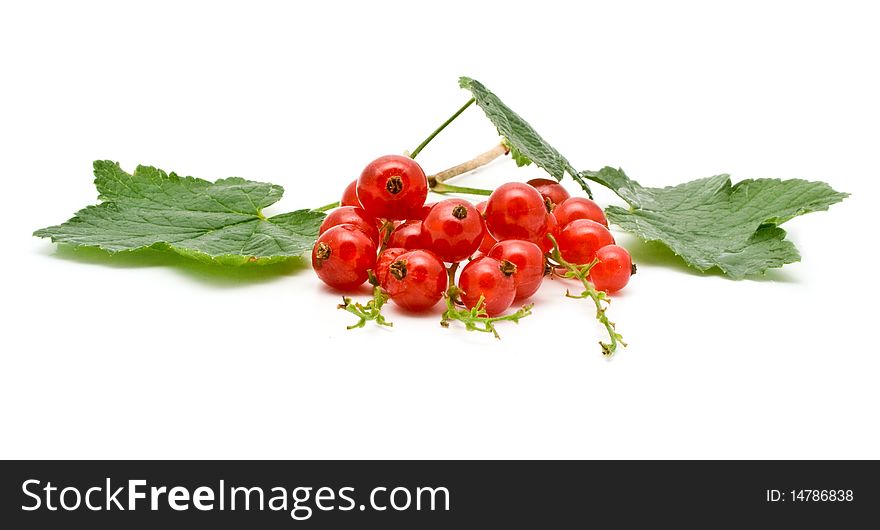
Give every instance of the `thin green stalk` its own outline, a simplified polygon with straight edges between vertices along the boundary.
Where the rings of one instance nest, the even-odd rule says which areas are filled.
[[[322,206],[318,208],[314,208],[313,211],[320,212],[325,212],[332,209],[336,208],[340,206],[340,202],[338,201],[333,203],[332,203]]]
[[[517,311],[507,315],[496,317],[489,317],[485,310],[485,300],[482,295],[476,305],[471,309],[457,307],[457,304],[461,304],[459,298],[462,291],[455,285],[455,273],[460,263],[455,262],[448,267],[449,286],[444,296],[446,308],[441,318],[440,326],[449,327],[451,321],[455,320],[463,323],[468,331],[476,331],[494,334],[495,338],[501,339],[494,324],[503,321],[510,321],[516,323],[523,318],[530,315],[533,304],[528,304]]]
[[[457,308],[453,299],[454,295],[448,293],[444,296],[446,304],[446,310],[443,314],[441,321],[441,326],[448,327],[450,321],[455,320],[462,322],[468,331],[476,331],[488,333],[492,333],[495,338],[501,338],[493,324],[503,321],[510,321],[516,323],[523,318],[530,315],[533,304],[529,304],[510,314],[497,317],[488,317],[485,311],[485,301],[482,295],[473,309]]]
[[[459,262],[455,262],[450,264],[451,265],[447,268],[448,280],[448,288],[447,293],[451,293],[451,290],[456,284],[455,278],[456,272],[459,266]]]
[[[471,105],[476,101],[473,97],[462,106],[462,107],[451,116],[424,140],[410,155],[411,158],[415,159],[418,154],[443,130],[451,123]]]
[[[485,196],[488,196],[492,194],[492,190],[488,190],[484,189],[458,186],[442,183],[438,183],[430,190],[436,193],[443,194],[455,193]]]
[[[605,292],[597,290],[589,279],[589,273],[593,266],[598,263],[598,259],[594,259],[591,263],[583,265],[573,264],[562,258],[556,239],[552,235],[548,235],[554,246],[548,257],[567,270],[561,277],[580,280],[585,290],[579,295],[574,295],[566,290],[566,296],[570,298],[589,298],[594,302],[596,309],[596,318],[605,327],[610,339],[610,343],[599,341],[604,356],[611,357],[615,352],[618,345],[627,346],[622,337],[615,329],[615,324],[609,320],[606,313],[607,305],[611,301]]]
[[[353,302],[351,298],[343,297],[343,303],[338,306],[339,309],[343,309],[354,315],[359,319],[357,323],[346,327],[348,329],[363,328],[367,321],[374,321],[377,325],[392,327],[393,323],[387,321],[381,311],[382,307],[389,299],[387,294],[378,285],[374,285],[373,299],[364,304]]]
[[[391,234],[395,227],[394,222],[390,220],[384,220],[379,230],[381,242],[380,247],[378,252],[381,254],[387,247]],[[376,278],[371,275],[370,280],[373,285],[377,285],[378,282],[374,279]]]

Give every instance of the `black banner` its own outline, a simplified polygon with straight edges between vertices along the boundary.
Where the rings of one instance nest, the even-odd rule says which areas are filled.
[[[214,526],[249,528],[478,528],[557,528],[611,523],[624,528],[633,524],[673,524],[677,527],[711,527],[721,524],[806,524],[846,528],[876,520],[880,507],[879,462],[849,461],[8,461],[0,464],[2,516],[0,523],[4,528],[189,528]]]

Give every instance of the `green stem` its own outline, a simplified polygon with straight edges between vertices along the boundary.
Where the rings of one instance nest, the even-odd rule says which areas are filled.
[[[531,311],[533,304],[529,304],[510,314],[497,317],[488,317],[485,311],[485,301],[482,295],[473,309],[460,309],[455,306],[454,296],[449,293],[444,297],[446,304],[446,310],[443,314],[441,321],[441,326],[445,327],[449,327],[449,321],[456,320],[462,322],[468,331],[476,331],[488,333],[492,333],[495,338],[501,339],[494,325],[495,323],[503,321],[510,321],[516,323],[523,318],[532,314]]]
[[[333,203],[332,203],[322,206],[318,208],[314,208],[313,211],[320,212],[325,212],[332,209],[336,208],[340,206],[340,202],[338,201]]]
[[[615,352],[618,345],[627,346],[620,334],[616,332],[614,323],[609,320],[606,313],[607,305],[611,301],[606,293],[597,290],[588,277],[593,266],[598,263],[598,259],[594,259],[591,263],[583,265],[573,264],[562,258],[556,239],[552,235],[548,235],[553,244],[553,249],[548,256],[560,266],[567,270],[562,277],[580,280],[585,290],[579,295],[572,295],[568,290],[565,295],[570,298],[589,298],[594,302],[596,309],[596,318],[605,327],[610,339],[610,343],[599,342],[604,356],[611,357]]]
[[[451,123],[471,105],[476,101],[473,97],[462,106],[462,107],[451,116],[424,140],[410,155],[411,158],[415,159],[418,154],[443,130]]]
[[[448,267],[449,286],[444,296],[446,308],[442,316],[440,324],[444,327],[449,327],[450,321],[454,320],[462,322],[468,331],[476,331],[488,333],[492,333],[494,337],[500,339],[494,324],[501,321],[510,321],[516,323],[523,318],[530,315],[533,304],[526,305],[514,313],[497,317],[489,317],[485,310],[485,299],[481,296],[477,303],[472,309],[458,308],[456,304],[460,303],[459,298],[462,291],[455,285],[455,273],[459,265],[456,261]]]
[[[363,328],[367,321],[374,321],[377,325],[392,327],[393,323],[387,321],[381,311],[382,307],[388,300],[388,295],[378,285],[374,285],[373,299],[364,304],[353,302],[351,298],[343,297],[343,303],[338,306],[339,309],[344,309],[359,318],[357,323],[347,327],[347,329]]]
[[[475,195],[488,196],[492,194],[492,190],[488,190],[484,189],[458,186],[442,183],[438,183],[430,190],[436,193],[442,194],[455,193]]]
[[[391,234],[395,227],[393,221],[388,220],[384,220],[379,230],[381,242],[379,250],[380,255],[387,247],[388,242]],[[378,282],[371,276],[370,280],[373,285],[377,285]]]
[[[447,293],[450,294],[452,293],[452,288],[456,285],[455,278],[456,272],[459,266],[459,262],[451,263],[447,270],[448,276],[448,286]]]

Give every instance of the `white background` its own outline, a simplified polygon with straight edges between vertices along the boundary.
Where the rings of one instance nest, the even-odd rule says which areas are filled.
[[[880,109],[878,14],[868,2],[607,3],[553,2],[336,2],[150,2],[6,2],[0,13],[0,167],[2,171],[2,352],[0,356],[0,458],[879,458],[876,241],[875,237]],[[639,273],[609,311],[631,346],[607,362],[595,344],[602,336],[585,302],[563,299],[564,285],[549,281],[536,299],[535,316],[501,329],[502,339],[437,326],[438,317],[412,317],[389,311],[394,329],[344,330],[351,320],[306,266],[230,272],[160,255],[107,257],[95,252],[62,249],[30,235],[33,230],[63,221],[96,198],[90,170],[92,159],[112,158],[130,170],[140,162],[211,180],[232,175],[284,184],[287,196],[267,214],[328,203],[375,156],[409,150],[469,97],[456,86],[460,74],[480,79],[527,119],[580,169],[619,166],[646,185],[666,185],[715,174],[824,180],[853,195],[841,204],[785,224],[804,259],[758,280],[736,281],[690,271],[666,254],[617,234],[638,259]],[[480,111],[473,107],[418,157],[429,174],[488,150],[498,138]],[[508,159],[458,182],[488,186],[542,175],[538,168],[517,169]],[[596,190],[602,204],[621,202],[605,190]]]

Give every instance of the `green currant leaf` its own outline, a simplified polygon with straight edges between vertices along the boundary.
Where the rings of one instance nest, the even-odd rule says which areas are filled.
[[[785,239],[786,233],[779,225],[799,215],[828,209],[830,205],[841,201],[849,195],[835,191],[828,184],[797,179],[748,179],[732,185],[729,176],[724,174],[663,188],[648,188],[629,178],[622,170],[607,167],[597,172],[584,172],[582,176],[600,183],[612,189],[630,205],[630,209],[611,206],[606,211],[609,221],[647,241],[659,241],[668,247],[689,265],[702,271],[716,267],[729,276],[738,279],[798,261],[800,256],[794,244]]]
[[[627,202],[631,208],[610,207],[607,212],[610,221],[648,241],[659,241],[671,249],[689,265],[703,271],[716,267],[729,276],[740,278],[800,260],[799,253],[779,225],[797,215],[822,210],[844,199],[849,194],[837,192],[825,183],[800,180],[759,179],[743,181],[733,186],[728,175],[722,175],[665,188],[647,188],[628,178],[622,171],[607,167],[599,171],[577,172],[565,157],[552,147],[523,119],[478,81],[461,76],[460,86],[470,91],[477,103],[496,127],[517,165],[522,166],[533,162],[559,181],[568,172],[591,197],[587,179],[606,186]]]
[[[308,210],[301,210],[268,218],[262,215],[262,210],[278,201],[284,192],[281,186],[232,177],[212,182],[190,177],[183,177],[148,166],[138,166],[132,175],[124,172],[117,163],[97,160],[94,164],[95,183],[101,203],[81,210],[65,223],[35,231],[33,235],[76,246],[96,247],[112,253],[149,248],[171,250],[184,256],[204,261],[232,265],[248,263],[267,264],[298,256],[313,246],[324,214]]]
[[[522,167],[527,166],[532,164],[532,161],[521,152],[516,147],[512,146],[508,146],[509,152],[513,160],[514,160],[518,167]]]
[[[591,198],[592,194],[587,182],[559,152],[545,141],[526,121],[506,105],[480,82],[467,77],[461,77],[458,84],[471,92],[477,104],[495,126],[504,140],[518,166],[524,166],[532,162],[546,171],[557,180],[561,180],[566,173],[576,180]]]

